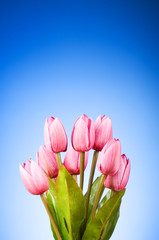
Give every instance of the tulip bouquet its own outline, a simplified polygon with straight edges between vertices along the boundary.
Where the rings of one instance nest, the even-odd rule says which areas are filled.
[[[54,238],[57,240],[65,239],[63,240],[100,240],[98,239],[106,240],[110,239],[119,217],[119,212],[121,201],[125,191],[125,187],[128,181],[130,170],[130,162],[125,155],[121,155],[121,146],[120,141],[113,138],[112,133],[112,124],[111,119],[105,116],[100,116],[96,119],[95,123],[84,114],[76,120],[73,129],[71,139],[72,145],[66,153],[63,164],[61,160],[60,152],[65,152],[67,149],[67,136],[64,128],[61,122],[58,118],[51,117],[46,120],[44,128],[44,139],[45,145],[40,147],[36,157],[36,163],[31,159],[20,165],[20,174],[25,187],[31,194],[40,195],[49,217]],[[87,192],[83,195],[84,171],[87,165],[89,150],[94,149],[94,152]],[[93,180],[96,164],[101,174],[93,183]],[[77,175],[80,175],[80,183],[78,187]],[[104,197],[103,194],[105,188],[109,189]]]

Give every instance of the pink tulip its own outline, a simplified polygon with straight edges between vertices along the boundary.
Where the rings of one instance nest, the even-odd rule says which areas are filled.
[[[52,153],[54,152],[48,150],[46,147],[47,146],[41,146],[39,150],[39,152],[37,152],[37,162],[40,167],[45,171],[50,178],[54,178],[57,177],[58,173],[58,169],[55,153]]]
[[[89,120],[87,116],[83,114],[82,116],[77,119],[74,125],[71,138],[73,148],[77,151],[81,152],[85,152],[90,150],[93,147],[95,138],[95,133],[93,120],[90,118]]]
[[[121,157],[121,162],[120,167],[118,171],[115,175],[112,176],[108,175],[104,183],[106,188],[109,188],[115,191],[120,191],[126,187],[129,177],[130,171],[130,160],[126,158],[127,157],[123,154]]]
[[[120,165],[121,157],[121,148],[120,141],[115,139],[111,139],[104,147],[100,153],[99,156],[97,163],[97,166],[100,171],[105,175],[114,175],[118,170]]]
[[[95,142],[93,148],[93,149],[97,151],[101,151],[107,142],[112,139],[112,124],[111,119],[107,117],[104,114],[102,117],[100,116],[97,118],[94,124],[95,130]]]
[[[20,173],[23,183],[26,188],[31,194],[38,195],[43,193],[49,189],[49,182],[47,177],[43,170],[41,168],[37,163],[32,160],[28,160],[27,162],[22,164],[22,167],[20,164]]]
[[[57,153],[61,152],[65,152],[67,148],[67,136],[64,128],[61,122],[58,118],[50,117],[48,120],[47,118],[45,123],[44,130],[44,141],[46,146],[49,150],[54,152]]]
[[[80,152],[75,151],[72,146],[71,146],[68,150],[65,157],[64,161],[64,165],[65,167],[71,175],[76,175],[80,174]],[[85,152],[85,156],[84,169],[85,171],[88,161],[88,152]]]

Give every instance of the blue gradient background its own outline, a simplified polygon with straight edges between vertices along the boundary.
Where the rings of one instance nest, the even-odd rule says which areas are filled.
[[[43,128],[45,119],[52,115],[61,119],[68,135],[69,143],[73,125],[76,118],[84,113],[95,120],[98,115],[105,114],[112,119],[114,137],[121,139],[122,150],[131,160],[131,173],[126,193],[123,199],[121,210],[121,215],[111,240],[155,240],[159,239],[158,223],[159,205],[158,183],[159,165],[158,149],[159,113],[158,109],[159,99],[159,30],[158,26],[159,20],[159,1],[76,1],[21,1],[22,3],[15,1],[0,1],[0,68],[1,136],[1,152],[0,157],[1,175],[1,193],[0,204],[1,208],[0,225],[0,239],[6,240],[53,239],[48,218],[39,197],[30,195],[24,187],[19,174],[19,164],[31,157],[35,159],[36,152],[43,143]],[[88,180],[91,158],[90,158],[84,181]],[[100,174],[97,170],[96,176]]]

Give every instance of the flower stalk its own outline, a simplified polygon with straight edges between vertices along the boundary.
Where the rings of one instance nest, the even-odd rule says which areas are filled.
[[[61,166],[61,158],[60,153],[56,153],[56,159],[58,167],[59,170]]]
[[[95,169],[98,156],[99,152],[98,151],[94,151],[94,152],[91,168],[89,181],[88,188],[86,198],[86,219],[87,221],[88,213],[88,209],[89,201],[91,190],[93,180]]]
[[[44,195],[45,194],[41,194],[40,196],[44,205],[49,217],[55,232],[58,240],[62,240],[62,239],[59,232],[55,222],[53,218],[50,210],[48,204]]]
[[[83,188],[84,176],[84,164],[85,156],[85,152],[80,152],[80,187],[83,192]]]
[[[95,197],[93,207],[92,206],[91,220],[94,218],[97,206],[99,202],[100,197],[103,185],[106,178],[106,175],[102,175],[99,183],[97,191]]]

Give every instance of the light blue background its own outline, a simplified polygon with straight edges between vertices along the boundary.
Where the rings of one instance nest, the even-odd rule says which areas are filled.
[[[52,239],[49,221],[39,196],[33,196],[26,191],[21,180],[19,172],[19,165],[31,157],[35,160],[36,152],[43,143],[43,130],[45,119],[52,116],[60,118],[66,130],[70,145],[70,136],[75,119],[84,113],[95,120],[99,115],[107,114],[112,120],[114,137],[121,139],[122,151],[131,159],[131,173],[126,193],[123,199],[121,210],[121,215],[111,240],[155,240],[159,239],[158,223],[159,205],[158,183],[159,165],[158,149],[159,115],[158,109],[159,99],[158,95],[159,91],[159,30],[158,26],[159,20],[159,1],[75,1],[24,1],[18,2],[0,1],[0,65],[1,139],[0,165],[1,169],[1,193],[0,204],[1,208],[0,221],[0,238],[4,240],[37,240]],[[85,177],[85,191],[87,184],[91,161],[90,157]],[[100,174],[97,169],[96,176]]]

